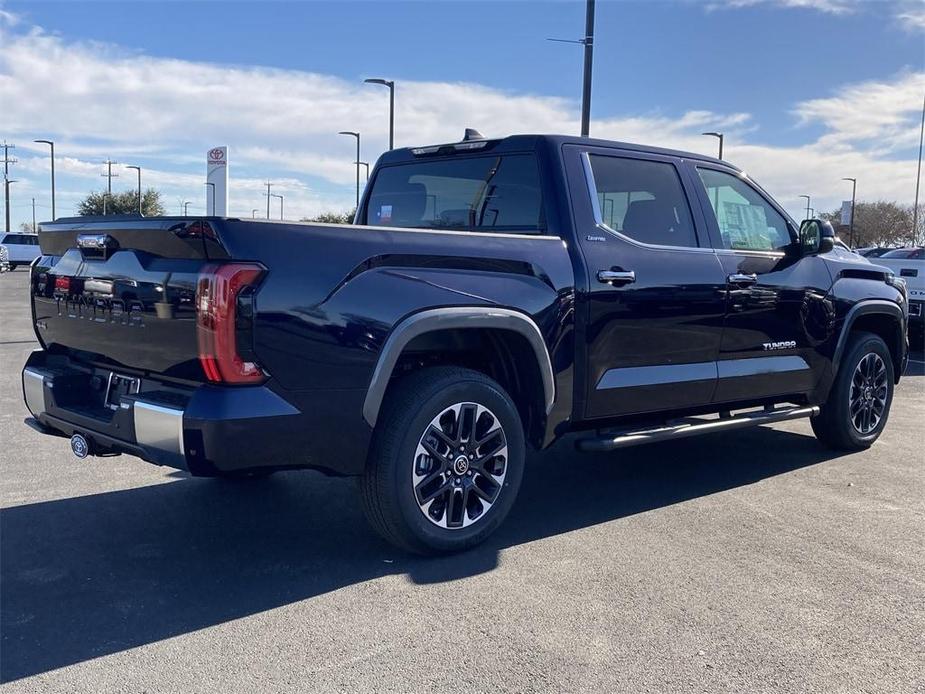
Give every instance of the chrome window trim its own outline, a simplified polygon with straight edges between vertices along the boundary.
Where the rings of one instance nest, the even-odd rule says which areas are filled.
[[[590,152],[582,151],[581,158],[587,188],[591,203],[593,216],[596,227],[624,241],[640,248],[663,251],[676,251],[713,253],[714,249],[707,246],[671,246],[645,243],[627,236],[612,228],[603,221],[593,170],[590,160]],[[678,180],[682,193],[689,206],[691,204],[679,174]],[[695,236],[700,240],[696,230],[696,223],[691,210],[691,221],[694,226]],[[631,158],[639,161],[656,161],[647,159],[634,157],[622,157],[622,158]],[[654,163],[661,163],[673,166],[670,162],[657,161]],[[602,154],[598,156],[611,156],[615,158],[621,158],[615,155]]]

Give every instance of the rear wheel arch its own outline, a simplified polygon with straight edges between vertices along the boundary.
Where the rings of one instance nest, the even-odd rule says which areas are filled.
[[[529,316],[513,310],[488,307],[452,307],[440,309],[431,309],[413,314],[397,324],[382,347],[364,402],[363,415],[368,424],[374,427],[387,392],[393,382],[409,372],[429,366],[444,365],[461,366],[482,372],[499,382],[515,401],[531,442],[542,437],[542,429],[555,397],[554,375],[549,354],[539,328]]]

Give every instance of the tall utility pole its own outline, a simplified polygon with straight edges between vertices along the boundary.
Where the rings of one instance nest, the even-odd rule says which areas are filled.
[[[112,174],[112,164],[117,162],[112,162],[110,159],[105,162],[107,165],[107,173],[102,174],[100,175],[108,179],[107,191],[110,197],[112,193],[111,185],[111,181],[113,177],[118,177],[118,174]]]
[[[586,0],[586,28],[584,40],[584,59],[581,128],[581,137],[589,137],[592,79],[594,23],[595,7],[595,0]]]
[[[269,220],[270,218],[270,213],[271,191],[271,186],[272,186],[271,182],[267,181],[266,185],[267,189],[266,198],[267,196],[267,204],[266,219]]]
[[[53,222],[56,218],[55,197],[55,165],[54,142],[50,140],[43,139],[34,140],[35,143],[46,144],[50,145],[51,171],[51,218]]]
[[[35,199],[33,196],[32,201],[32,229],[33,233],[37,232],[36,219],[36,212],[35,208],[36,206]]]
[[[11,182],[9,179],[9,165],[17,162],[9,158],[9,149],[15,148],[15,145],[9,144],[5,141],[1,144],[4,150],[4,181],[5,203],[5,232],[10,233],[10,201],[9,186]]]
[[[923,139],[925,139],[925,99],[923,99],[922,121],[920,131],[920,141],[918,159],[918,163],[914,203],[913,217],[912,240],[913,245],[917,241],[916,236],[918,229],[918,217],[919,197],[923,148]]]

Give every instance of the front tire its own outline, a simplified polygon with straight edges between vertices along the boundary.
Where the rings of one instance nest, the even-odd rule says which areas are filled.
[[[438,367],[415,372],[401,379],[390,393],[379,416],[365,472],[359,484],[366,517],[379,534],[398,547],[419,554],[438,554],[462,551],[483,542],[502,523],[514,503],[523,475],[525,448],[523,429],[516,407],[502,387],[483,373],[456,367]]]
[[[811,420],[812,428],[818,439],[830,447],[839,450],[857,451],[869,448],[878,438],[886,425],[893,396],[894,376],[892,357],[886,344],[878,335],[866,332],[859,332],[851,336],[827,401],[821,408],[820,414]]]

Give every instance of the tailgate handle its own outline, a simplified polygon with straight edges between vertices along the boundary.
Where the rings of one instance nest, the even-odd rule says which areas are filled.
[[[117,240],[108,234],[82,234],[77,237],[77,246],[85,257],[93,257],[106,259],[112,251],[117,249],[119,245]]]

